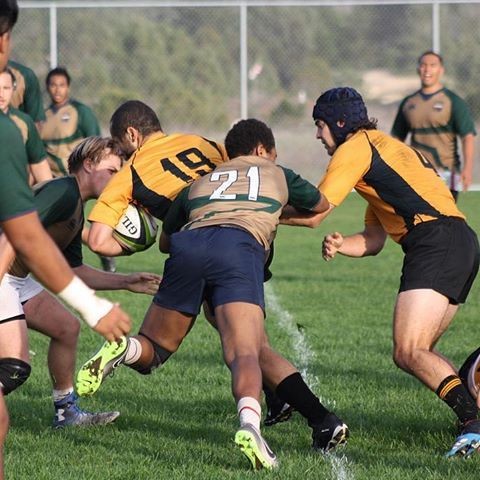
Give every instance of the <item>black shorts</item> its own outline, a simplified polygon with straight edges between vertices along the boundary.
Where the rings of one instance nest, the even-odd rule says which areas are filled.
[[[444,217],[437,220],[422,223],[414,227],[406,236],[401,244],[405,254],[399,292],[416,289],[432,289],[449,298],[451,304],[464,303],[467,297],[479,269],[480,251],[477,236],[464,220],[454,217]]]

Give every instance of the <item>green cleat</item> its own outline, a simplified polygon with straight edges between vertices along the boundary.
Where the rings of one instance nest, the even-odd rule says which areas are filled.
[[[259,431],[252,424],[246,424],[238,430],[235,436],[235,443],[239,446],[241,450],[251,463],[255,470],[259,470],[263,468],[270,470],[278,466],[278,463],[275,455],[271,450],[266,442],[262,437]]]
[[[90,396],[97,392],[106,377],[112,373],[115,368],[122,364],[127,352],[128,340],[125,336],[118,341],[112,342],[105,342],[98,352],[82,366],[77,375],[76,384],[76,390],[79,396]]]

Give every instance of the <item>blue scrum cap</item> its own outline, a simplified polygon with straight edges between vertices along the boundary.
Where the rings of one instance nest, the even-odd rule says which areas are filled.
[[[328,90],[321,95],[317,100],[313,110],[313,117],[314,121],[322,120],[328,125],[335,140],[338,146],[344,142],[348,134],[362,126],[368,119],[367,109],[361,96],[355,89],[348,87],[339,87]],[[344,121],[344,126],[340,128],[337,124],[338,121]]]

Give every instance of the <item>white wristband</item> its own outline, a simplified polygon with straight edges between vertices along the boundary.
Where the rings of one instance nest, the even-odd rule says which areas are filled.
[[[72,280],[62,291],[58,293],[58,296],[70,306],[79,312],[79,313],[88,325],[93,328],[98,324],[99,320],[109,312],[113,307],[113,303],[105,299],[97,297],[94,290],[90,289],[79,277],[74,276]]]

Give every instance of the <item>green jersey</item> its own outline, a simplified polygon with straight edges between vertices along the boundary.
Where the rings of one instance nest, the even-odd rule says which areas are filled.
[[[320,192],[316,187],[289,169],[276,165],[273,161],[255,156],[242,156],[221,164],[213,171],[197,180],[180,194],[170,208],[163,224],[164,233],[170,234],[181,229],[185,230],[213,226],[232,226],[248,231],[267,251],[274,238],[283,207],[288,204],[300,209],[312,210],[320,200]]]
[[[42,225],[59,248],[72,268],[82,265],[83,261],[82,252],[82,242],[81,235],[84,223],[83,205],[77,181],[74,177],[63,177],[40,183],[34,186],[34,200]],[[22,277],[26,276],[29,270],[20,260],[16,259],[9,273],[15,276]]]
[[[24,144],[19,130],[15,124],[2,112],[0,112],[0,221],[8,220],[31,212],[35,210],[33,199],[33,195],[28,185],[27,166],[27,157]]]
[[[8,67],[12,70],[16,80],[16,84],[13,96],[12,95],[11,105],[15,108],[17,108],[26,113],[36,122],[45,121],[45,117],[41,92],[38,80],[33,70],[21,64],[10,60],[8,63]]]
[[[47,154],[34,122],[29,115],[15,108],[9,108],[7,114],[20,130],[26,150],[28,162],[30,164],[35,164],[40,162],[47,158]]]
[[[92,110],[84,104],[74,100],[70,100],[65,104],[58,108],[52,104],[46,111],[46,120],[42,126],[41,133],[41,137],[44,143],[49,159],[49,163],[54,176],[62,176],[68,174],[68,157],[81,140],[87,137],[100,135],[100,128],[96,118]]]

